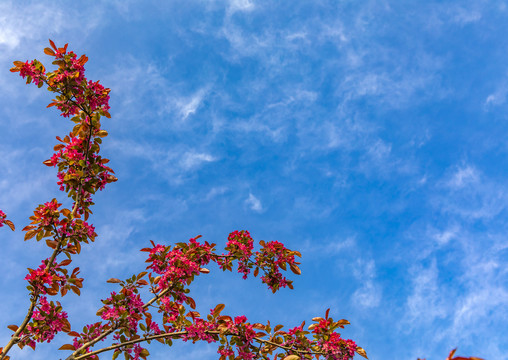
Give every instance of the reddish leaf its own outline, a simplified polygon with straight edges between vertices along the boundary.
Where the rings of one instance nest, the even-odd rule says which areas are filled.
[[[140,279],[145,276],[148,272],[144,271],[144,272],[139,273],[136,278],[139,279]]]
[[[8,328],[13,331],[15,331],[13,332],[17,331],[18,327],[17,325],[9,325]]]
[[[79,296],[80,295],[80,291],[78,287],[74,286],[71,286],[71,290]]]
[[[9,220],[5,220],[4,223],[8,225],[12,231],[15,231],[15,227],[13,223],[11,223],[13,222]]]
[[[52,296],[57,294],[58,292],[58,291],[52,288],[46,288],[46,291],[49,295],[53,295]]]
[[[56,248],[58,244],[56,241],[52,240],[46,240],[46,242],[47,246],[53,249],[57,249]]]
[[[75,350],[77,349],[73,346],[75,345],[70,344],[66,344],[62,346],[58,349],[61,350]]]
[[[34,237],[38,232],[38,230],[36,229],[32,229],[34,230],[29,230],[25,235],[24,240],[26,241]]]
[[[64,322],[64,324],[62,328],[63,331],[67,333],[70,332],[71,328],[71,326],[68,320],[66,319],[64,319],[60,320]]]
[[[225,305],[223,304],[218,304],[214,309],[213,314],[214,316],[218,316],[225,307]]]
[[[57,48],[54,42],[50,39],[49,38],[49,42],[51,46],[54,50],[57,50]]]
[[[187,297],[187,301],[186,301],[190,306],[193,310],[194,309],[196,308],[196,304],[193,298],[189,297]]]
[[[88,61],[88,57],[87,56],[83,54],[79,59],[78,62],[81,64],[79,65],[83,65]]]
[[[116,278],[109,278],[111,279],[107,280],[107,283],[121,283],[121,280],[120,280]]]
[[[452,360],[452,358],[457,349],[453,349],[449,354],[449,355],[446,360]]]
[[[367,359],[368,359],[366,352],[363,348],[359,347],[357,347],[356,350],[357,353]]]
[[[45,48],[44,51],[44,53],[48,55],[53,56],[55,55],[55,52],[50,48]]]
[[[289,355],[285,357],[284,360],[299,360],[300,358],[300,356],[298,355]]]
[[[301,275],[301,271],[299,267],[298,266],[291,263],[290,266],[292,272],[297,275]]]
[[[337,325],[341,327],[342,328],[344,328],[344,325],[347,325],[351,323],[349,321],[345,319],[342,319],[338,321],[337,320],[336,325]]]

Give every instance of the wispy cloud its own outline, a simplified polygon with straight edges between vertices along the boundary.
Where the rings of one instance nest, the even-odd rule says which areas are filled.
[[[252,11],[255,7],[254,2],[250,0],[227,0],[229,1],[228,14],[232,14],[236,12],[245,12]]]
[[[452,174],[451,178],[448,182],[449,187],[455,190],[462,188],[467,185],[472,184],[477,182],[479,175],[477,170],[471,166],[467,165],[468,166],[458,168],[456,172]]]
[[[184,170],[188,170],[197,167],[203,163],[212,162],[217,160],[215,157],[210,154],[206,153],[189,152],[185,152],[187,153],[184,153],[180,161],[181,166]]]
[[[168,181],[174,184],[181,184],[187,178],[194,175],[201,167],[208,163],[219,161],[217,157],[206,151],[197,149],[193,149],[183,145],[163,143],[149,143],[139,140],[115,140],[108,143],[108,151],[115,151],[123,156],[125,160],[135,158],[144,160],[139,166],[144,169],[148,166],[150,169],[165,177]],[[144,176],[145,172],[138,169],[135,173],[136,176]]]
[[[413,277],[412,284],[413,289],[410,295],[408,296],[406,305],[408,309],[407,316],[404,322],[412,327],[407,330],[413,330],[413,326],[423,326],[432,322],[437,318],[444,318],[449,311],[446,306],[445,296],[439,282],[439,274],[436,261],[434,259],[428,267],[420,266],[416,266],[411,269],[411,273]]]
[[[202,89],[188,99],[181,101],[177,101],[177,105],[180,109],[180,113],[182,117],[182,120],[186,120],[190,115],[194,114],[201,103],[205,94],[206,90]]]
[[[507,208],[508,200],[508,190],[504,184],[499,184],[477,170],[474,166],[465,164],[456,168],[451,174],[447,176],[443,182],[449,191],[441,194],[436,194],[434,201],[441,209],[466,218],[473,219],[491,219]]]
[[[382,292],[381,285],[376,282],[376,272],[374,260],[365,261],[363,260],[358,260],[354,266],[353,275],[361,284],[359,288],[354,292],[351,298],[352,303],[356,306],[359,306],[363,308],[371,308],[379,306],[382,299]]]
[[[505,104],[508,92],[508,79],[506,73],[499,81],[496,89],[491,93],[487,96],[484,102],[484,106],[485,110],[491,110],[496,107]]]
[[[245,202],[248,207],[249,205],[249,208],[256,212],[261,212],[263,211],[263,207],[261,201],[255,196],[251,193],[249,193],[249,197],[247,198]]]

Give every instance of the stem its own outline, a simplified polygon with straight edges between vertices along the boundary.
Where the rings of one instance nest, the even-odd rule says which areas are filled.
[[[109,351],[117,349],[125,346],[132,345],[137,343],[170,337],[186,335],[189,333],[186,331],[179,331],[177,332],[167,333],[148,336],[141,337],[141,338],[128,341],[119,344],[115,344],[98,350],[75,357],[74,353],[65,360],[81,360],[100,353]],[[280,344],[267,340],[256,337],[252,339],[260,343],[260,348],[262,344],[272,345],[287,351],[292,351],[300,354],[323,355],[325,354],[322,352],[315,352],[300,350],[290,347],[284,346]],[[222,332],[218,331],[214,331],[206,330],[205,334],[218,335]],[[224,334],[227,336],[237,336],[239,335],[233,334]]]
[[[26,316],[21,324],[11,337],[11,338],[0,354],[0,360],[4,359],[14,344],[20,340],[19,336],[25,329],[32,317],[38,300],[41,295],[33,289],[29,309]],[[66,236],[64,233],[59,242],[57,239],[57,233],[55,230],[55,236],[52,238],[59,243],[53,252],[46,267],[48,269],[50,269],[61,249],[62,243]],[[76,201],[71,213],[71,220],[75,218],[78,209],[78,205],[81,201],[82,193],[81,195],[82,181],[81,177],[78,188],[78,192],[76,195]],[[90,131],[86,140],[85,163],[88,163],[89,149],[90,140],[93,135],[93,128],[90,123]],[[83,110],[88,116],[88,111]]]
[[[11,337],[10,341],[7,344],[3,349],[1,355],[0,359],[4,359],[7,354],[15,343],[19,340],[19,336],[26,326],[30,320],[33,314],[33,313],[38,296],[33,300],[31,300],[29,309],[27,314],[21,325],[15,332]]]
[[[74,360],[83,358],[84,355],[88,356],[93,353],[87,353],[87,354],[76,357],[77,354],[89,347],[94,345],[121,327],[119,325],[109,329],[100,335],[96,338],[84,344],[73,352],[66,360],[70,360],[74,359]],[[156,294],[153,298],[143,305],[144,309],[148,308],[152,303],[166,294],[171,288],[166,288],[158,294]],[[108,350],[103,350],[106,351]]]

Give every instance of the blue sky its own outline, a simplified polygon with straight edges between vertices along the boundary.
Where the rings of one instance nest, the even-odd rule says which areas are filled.
[[[0,206],[17,225],[17,232],[0,231],[1,343],[6,343],[11,333],[4,326],[20,322],[28,307],[24,278],[27,267],[34,267],[49,254],[43,244],[24,243],[22,229],[35,206],[58,196],[54,170],[41,165],[50,155],[56,136],[69,132],[69,122],[45,107],[52,97],[9,72],[13,60],[48,59],[42,52],[49,38],[89,57],[87,76],[111,88],[112,119],[103,123],[110,134],[102,149],[120,179],[97,196],[93,220],[100,238],[75,260],[86,280],[81,298],[69,295],[62,301],[76,329],[95,320],[96,310],[114,287],[104,282],[111,277],[126,277],[144,269],[144,256],[138,250],[152,240],[168,244],[202,234],[205,239],[223,245],[230,231],[247,228],[256,240],[278,240],[302,252],[302,275],[295,279],[295,289],[272,294],[254,279],[244,281],[236,274],[224,274],[216,268],[196,282],[192,290],[202,313],[222,302],[230,314],[246,314],[250,320],[295,326],[331,308],[331,316],[352,321],[342,334],[365,348],[371,360],[444,359],[451,349],[459,346],[459,354],[499,360],[508,359],[508,207],[508,62],[508,3],[504,1],[267,1],[245,0],[171,1],[97,1],[78,4],[65,1],[1,1],[0,8]],[[173,348],[151,347],[152,359],[217,359],[215,347],[207,345],[178,344]],[[12,351],[15,359],[55,359],[66,356],[55,351],[67,339],[63,337],[36,350]]]

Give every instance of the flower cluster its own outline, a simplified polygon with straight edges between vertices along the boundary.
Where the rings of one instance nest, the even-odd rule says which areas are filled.
[[[20,75],[23,79],[27,78],[27,84],[34,82],[37,86],[41,87],[46,79],[45,74],[45,68],[38,60],[34,60],[30,62],[26,61],[25,63],[19,62],[15,62],[14,64],[19,66]]]
[[[73,132],[62,139],[58,137],[56,138],[62,142],[54,147],[56,151],[50,159],[43,162],[48,166],[58,167],[58,183],[61,191],[69,192],[73,194],[80,192],[81,196],[85,203],[90,203],[89,196],[99,190],[103,190],[106,184],[116,180],[113,174],[114,172],[111,168],[105,165],[109,161],[96,154],[99,150],[100,136],[105,136],[106,132],[102,130],[96,130],[93,135],[99,136],[92,143],[89,138],[74,136]]]
[[[47,294],[47,288],[43,285],[52,285],[53,281],[53,275],[49,273],[46,263],[43,261],[39,268],[34,270],[29,269],[29,274],[23,280],[27,280],[37,293],[43,294]]]
[[[70,223],[64,222],[57,230],[58,235],[72,240],[74,243],[78,241],[88,243],[88,238],[93,242],[97,235],[95,232],[95,227],[85,221],[78,219],[73,219]]]
[[[246,316],[236,316],[233,321],[227,321],[225,326],[223,325],[221,331],[231,336],[231,341],[227,346],[221,345],[218,350],[218,353],[221,354],[221,359],[224,359],[226,356],[232,358],[234,355],[234,351],[231,345],[235,345],[237,354],[236,359],[254,359],[257,353],[253,351],[253,342],[256,336],[256,332],[254,329],[254,325],[248,323]]]
[[[33,314],[31,323],[27,325],[23,332],[20,335],[20,339],[19,343],[20,347],[27,345],[35,349],[35,342],[50,342],[54,337],[56,333],[61,331],[70,332],[70,325],[67,319],[67,313],[63,311],[59,302],[48,302],[45,296],[41,296],[38,301],[37,307]]]
[[[42,64],[37,60],[25,63],[16,61],[11,71],[20,73],[22,77],[27,79],[27,83],[35,82],[39,87],[46,83],[49,90],[58,94],[48,106],[56,106],[64,117],[72,117],[72,121],[76,124],[72,132],[62,140],[57,137],[63,144],[58,144],[55,148],[56,153],[48,160],[43,163],[49,166],[58,167],[58,182],[60,189],[67,192],[75,201],[79,198],[77,213],[88,215],[87,207],[93,204],[89,196],[104,188],[106,184],[116,180],[113,170],[105,165],[109,161],[98,156],[102,137],[107,136],[107,132],[100,129],[100,116],[109,117],[109,95],[110,89],[105,88],[97,81],[91,81],[86,78],[84,66],[88,59],[84,54],[79,59],[73,51],[67,52],[67,45],[58,49],[50,39],[51,48],[44,49],[45,54],[55,57],[54,64],[59,66],[55,71],[47,72]]]
[[[172,250],[170,246],[154,245],[153,249],[148,249],[150,252],[147,262],[151,263],[146,267],[160,276],[157,284],[159,290],[163,290],[169,287],[176,289],[185,284],[193,280],[195,276],[199,274],[203,267],[211,261],[214,244],[210,244],[206,241],[202,244],[197,241],[198,237],[190,239],[188,243],[178,243]],[[182,299],[186,298],[181,292]]]
[[[134,334],[137,333],[138,322],[142,318],[142,314],[145,312],[143,300],[142,302],[140,295],[135,293],[132,288],[124,287],[119,295],[118,293],[112,292],[110,297],[102,302],[106,305],[100,310],[100,315],[102,319],[115,323],[123,322],[129,331]]]
[[[46,228],[51,229],[52,226],[59,224],[58,220],[60,216],[60,213],[58,209],[62,204],[58,203],[56,199],[53,200],[42,205],[39,205],[34,212],[34,216],[31,217],[32,223],[39,223],[42,227]]]
[[[225,249],[229,252],[221,257],[218,261],[219,266],[223,269],[227,269],[231,270],[233,258],[238,260],[238,272],[243,274],[243,279],[246,279],[252,265],[249,261],[252,254],[254,242],[248,231],[244,230],[240,231],[236,230],[229,234],[227,243]]]
[[[1,227],[5,226],[3,225],[5,221],[6,217],[6,215],[1,209],[0,212],[0,227]]]
[[[183,342],[184,341],[192,340],[194,344],[196,341],[203,340],[209,343],[217,341],[216,337],[215,337],[209,332],[216,330],[216,326],[213,322],[208,322],[200,318],[193,318],[193,323],[186,326],[184,331],[188,332],[182,337]]]
[[[68,117],[78,115],[80,111],[84,111],[89,114],[94,112],[100,110],[106,113],[110,109],[109,104],[109,89],[104,88],[99,82],[88,81],[84,74],[84,65],[88,59],[84,54],[79,59],[73,51],[67,52],[67,44],[62,48],[56,48],[52,42],[50,43],[54,49],[46,48],[45,50],[46,54],[55,56],[56,61],[53,63],[59,65],[58,69],[47,75],[47,79],[48,85],[51,91],[58,92],[62,94],[55,99],[53,103],[61,112],[63,117]],[[68,96],[70,91],[73,96]]]
[[[336,360],[349,360],[354,357],[357,346],[355,342],[349,339],[342,339],[339,333],[333,332],[334,328],[337,326],[330,317],[327,319],[320,319],[318,323],[312,328],[312,333],[316,335],[317,343],[329,359]]]
[[[72,346],[73,349],[79,349],[83,344],[98,338],[104,331],[108,330],[109,325],[104,325],[99,322],[87,325],[83,328],[83,332],[80,334],[73,331],[69,332],[69,335],[74,336]],[[92,360],[98,359],[97,355],[93,355],[89,357]],[[86,353],[90,352],[90,347],[85,347],[84,352]],[[103,337],[102,341],[106,340]]]
[[[270,289],[274,292],[278,290],[279,288],[288,286],[288,287],[292,288],[292,282],[282,275],[280,269],[286,270],[287,264],[295,274],[299,274],[300,271],[295,260],[295,255],[299,255],[299,252],[289,250],[281,243],[277,241],[270,241],[272,242],[262,243],[263,247],[260,251],[256,253],[256,265],[261,268],[265,268],[265,275],[261,278],[263,282],[267,284]]]
[[[12,231],[15,231],[15,227],[12,221],[8,220],[6,215],[1,209],[0,212],[0,227],[3,227],[5,223]]]

